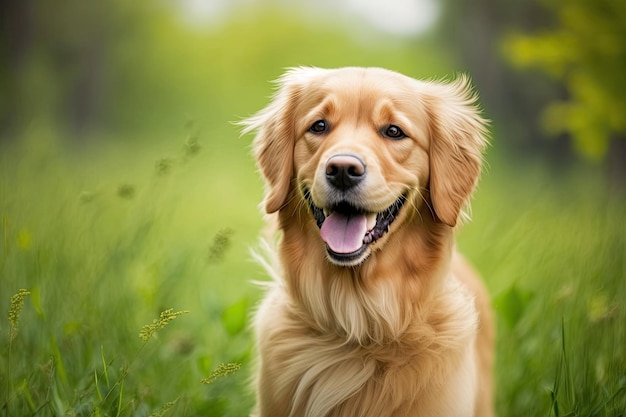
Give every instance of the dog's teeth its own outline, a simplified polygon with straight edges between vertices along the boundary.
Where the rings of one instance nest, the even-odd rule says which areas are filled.
[[[324,215],[327,217],[329,216],[330,212],[328,209],[324,208],[323,211]]]
[[[377,215],[376,213],[371,213],[367,215],[367,230],[371,230],[375,227],[376,223]]]

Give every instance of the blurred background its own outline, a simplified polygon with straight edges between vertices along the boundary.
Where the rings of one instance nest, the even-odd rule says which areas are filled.
[[[263,104],[271,86],[266,82],[279,76],[285,67],[300,65],[328,66],[361,65],[383,66],[420,77],[452,77],[460,71],[471,74],[481,94],[486,113],[503,132],[495,143],[499,149],[536,158],[537,153],[560,164],[583,159],[619,172],[624,163],[624,64],[624,6],[617,0],[559,2],[555,0],[511,1],[395,0],[383,3],[372,0],[313,1],[209,0],[110,2],[97,5],[72,0],[47,2],[29,0],[2,4],[1,82],[2,105],[0,109],[3,142],[19,140],[23,131],[36,124],[62,130],[67,138],[76,142],[96,141],[99,134],[114,136],[149,130],[173,129],[189,118],[208,128],[246,115]]]
[[[251,137],[241,137],[235,123],[265,106],[274,89],[271,82],[290,66],[380,66],[417,78],[452,79],[465,72],[473,79],[485,116],[491,120],[492,140],[484,176],[473,203],[473,221],[460,231],[459,246],[483,273],[498,313],[497,407],[501,415],[572,415],[617,416],[626,413],[626,238],[626,4],[621,0],[299,0],[111,0],[106,2],[19,0],[0,3],[0,310],[15,311],[10,297],[22,288],[29,290],[16,337],[17,321],[0,319],[2,352],[0,415],[247,415],[254,399],[245,382],[251,372],[253,353],[248,317],[262,291],[250,281],[267,279],[261,267],[249,259],[263,221],[258,207],[263,188],[250,153]],[[191,311],[163,329],[158,342],[143,343],[136,335],[140,328],[168,308]],[[224,362],[241,363],[241,370],[205,387],[198,383]]]

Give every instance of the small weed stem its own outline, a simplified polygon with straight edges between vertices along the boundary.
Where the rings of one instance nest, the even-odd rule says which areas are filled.
[[[9,331],[9,343],[7,357],[8,360],[7,365],[7,385],[5,403],[6,410],[6,415],[10,415],[9,401],[12,390],[11,381],[12,348],[14,340],[17,334],[20,316],[24,303],[25,297],[31,293],[25,289],[21,289],[11,297],[11,302],[9,312],[8,314],[10,326]]]

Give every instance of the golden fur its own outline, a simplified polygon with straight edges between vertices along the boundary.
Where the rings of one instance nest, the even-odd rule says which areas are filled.
[[[485,121],[480,117],[466,77],[450,83],[418,81],[394,72],[376,68],[344,68],[340,69],[296,68],[288,71],[279,81],[279,90],[268,106],[244,122],[244,132],[257,131],[254,148],[260,170],[266,181],[265,210],[275,218],[281,235],[277,250],[278,260],[274,279],[256,314],[255,323],[258,347],[257,404],[255,417],[391,416],[432,417],[493,417],[492,398],[493,327],[487,294],[475,273],[454,249],[454,231],[479,177],[482,152],[486,144]],[[350,203],[359,205],[359,212],[381,213],[404,196],[405,200],[383,236],[349,256],[335,256],[322,239],[312,210],[320,206],[328,217],[334,200],[347,193],[334,188],[328,181],[330,157],[347,154],[350,161],[361,161],[367,173],[352,193]],[[398,126],[405,136],[391,138],[398,132],[387,127]],[[316,121],[323,121],[317,132],[312,129]]]

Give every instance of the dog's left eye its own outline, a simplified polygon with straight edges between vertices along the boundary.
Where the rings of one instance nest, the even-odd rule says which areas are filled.
[[[322,120],[317,120],[310,126],[309,131],[310,132],[316,134],[321,134],[325,133],[328,129],[328,125],[326,121]]]
[[[394,139],[401,139],[405,137],[406,137],[406,135],[402,130],[402,129],[395,125],[389,125],[384,129],[383,133],[386,137]]]

